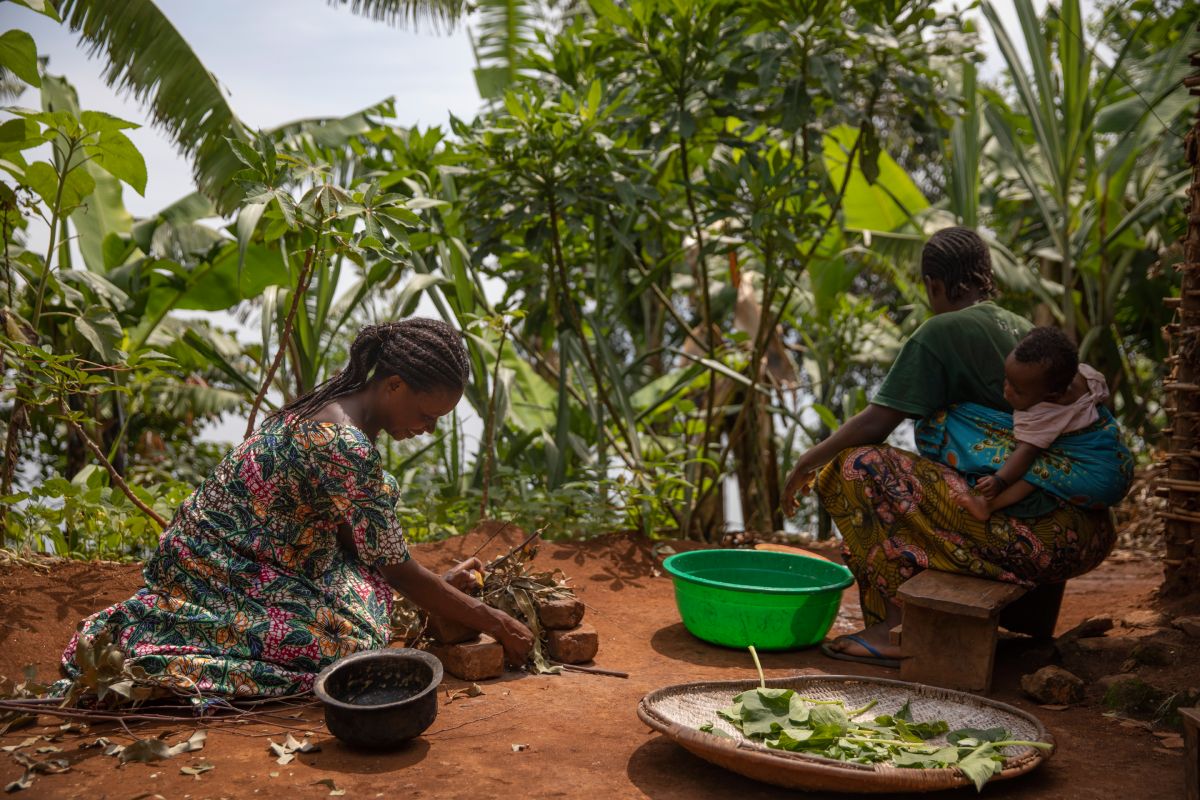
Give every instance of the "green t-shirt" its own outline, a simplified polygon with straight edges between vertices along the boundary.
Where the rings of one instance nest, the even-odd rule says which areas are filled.
[[[925,321],[903,346],[872,402],[920,419],[956,403],[973,402],[1005,412],[1013,410],[1003,397],[1004,362],[1017,343],[1034,326],[1029,321],[1001,308],[991,301],[984,301],[960,310],[938,314]]]

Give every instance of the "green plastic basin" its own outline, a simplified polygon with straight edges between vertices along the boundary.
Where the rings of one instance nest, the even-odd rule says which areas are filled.
[[[752,645],[761,650],[785,650],[802,648],[821,642],[831,626],[839,608],[842,591],[853,583],[853,576],[846,567],[821,559],[795,554],[767,551],[716,549],[692,551],[669,556],[663,566],[673,577],[677,605],[686,628],[696,637],[715,644],[740,648]]]

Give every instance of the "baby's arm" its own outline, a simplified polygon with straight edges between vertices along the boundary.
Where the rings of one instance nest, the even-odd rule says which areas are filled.
[[[1014,504],[1028,495],[1033,489],[1032,485],[1022,479],[1043,449],[1027,443],[1019,442],[997,474],[980,477],[974,488],[977,494],[965,494],[958,498],[958,502],[974,517],[985,522],[993,511]]]
[[[1009,456],[1002,467],[993,476],[985,476],[976,483],[975,489],[981,494],[989,499],[995,498],[1014,483],[1022,479],[1043,449],[1025,442],[1018,442],[1016,447]]]
[[[1003,484],[998,488],[1001,491],[1022,479],[1044,449],[1025,442],[1018,441],[1017,445],[1003,465],[995,475],[998,483]]]

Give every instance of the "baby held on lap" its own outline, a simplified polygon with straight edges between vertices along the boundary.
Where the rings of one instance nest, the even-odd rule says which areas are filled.
[[[1013,429],[1016,447],[995,474],[981,477],[971,493],[961,495],[957,500],[975,519],[986,520],[995,511],[1015,504],[1030,494],[1035,487],[1023,478],[1039,455],[1061,435],[1086,428],[1099,419],[1098,406],[1107,400],[1109,393],[1104,377],[1091,366],[1079,362],[1076,347],[1062,331],[1047,326],[1032,329],[1008,356],[1005,365],[1004,396],[1013,408]]]

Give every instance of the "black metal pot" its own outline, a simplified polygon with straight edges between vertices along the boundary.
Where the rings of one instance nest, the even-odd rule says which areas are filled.
[[[318,675],[314,684],[314,692],[324,705],[326,725],[332,734],[351,746],[375,749],[394,749],[422,733],[433,723],[437,714],[437,689],[444,675],[441,662],[427,652],[406,648],[359,652],[331,664]]]

